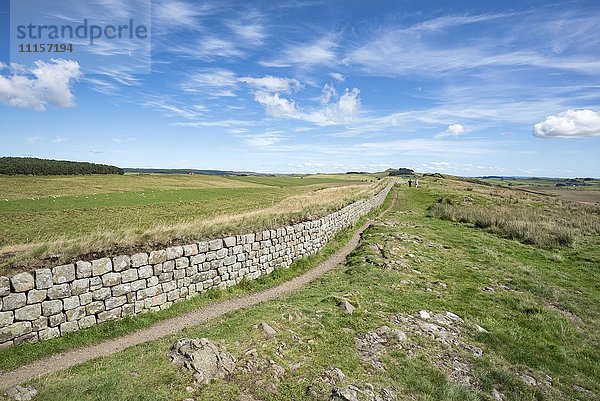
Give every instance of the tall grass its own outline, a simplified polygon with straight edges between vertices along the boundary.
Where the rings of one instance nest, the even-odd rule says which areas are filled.
[[[533,244],[545,248],[573,245],[578,236],[588,234],[600,234],[600,209],[582,205],[562,205],[562,202],[556,202],[549,207],[538,207],[531,205],[515,203],[509,204],[496,203],[488,204],[475,204],[446,197],[442,197],[428,208],[428,216],[453,221],[470,224],[478,228],[486,229],[494,233],[529,244]]]

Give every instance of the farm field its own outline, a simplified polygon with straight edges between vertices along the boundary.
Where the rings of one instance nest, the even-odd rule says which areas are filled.
[[[425,178],[420,189],[396,188],[397,200],[391,210],[363,234],[361,244],[341,266],[292,295],[228,314],[209,325],[193,326],[178,333],[31,382],[38,391],[37,400],[88,400],[110,398],[124,400],[243,400],[326,400],[333,394],[358,390],[365,394],[392,395],[394,400],[600,400],[600,296],[600,236],[581,222],[569,227],[573,236],[569,245],[536,243],[526,236],[513,238],[500,222],[520,219],[522,210],[536,210],[548,224],[531,233],[536,239],[554,235],[563,218],[580,212],[561,202],[539,195],[447,179]],[[208,338],[236,357],[236,368],[231,375],[208,384],[195,384],[192,375],[172,365],[168,353],[177,338]],[[496,215],[497,228],[481,225],[474,220],[481,210],[498,210],[511,207],[515,213]],[[6,353],[5,365],[15,366],[17,359],[45,344],[26,344]],[[356,307],[352,314],[345,313],[337,306],[342,297]],[[53,339],[56,349],[86,332],[79,332],[69,338]],[[453,221],[452,206],[464,211],[462,221]],[[307,268],[303,264],[293,264],[286,274]],[[592,223],[599,210],[586,208]],[[260,323],[267,323],[274,331],[262,330]],[[436,205],[446,205],[443,214]]]
[[[26,260],[55,256],[68,257],[118,246],[138,246],[153,242],[193,239],[229,233],[239,233],[294,221],[309,216],[318,216],[374,191],[376,183],[332,177],[240,177],[234,178],[197,175],[111,175],[113,176],[0,177],[0,257],[6,266],[17,259]]]

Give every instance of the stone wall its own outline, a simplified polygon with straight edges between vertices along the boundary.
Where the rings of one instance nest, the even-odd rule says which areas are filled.
[[[320,219],[260,232],[234,236],[167,248],[146,253],[108,257],[19,273],[10,277],[0,277],[0,346],[50,339],[106,321],[137,314],[164,309],[177,302],[214,288],[225,288],[237,284],[244,278],[253,280],[280,267],[287,267],[294,261],[320,250],[336,232],[353,224],[362,216],[382,204],[393,184],[390,183],[385,189],[371,199],[360,200]]]

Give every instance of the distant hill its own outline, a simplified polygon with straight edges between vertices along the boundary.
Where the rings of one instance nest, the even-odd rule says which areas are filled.
[[[123,169],[114,166],[84,162],[79,162],[56,160],[33,158],[11,157],[0,157],[0,175],[76,175],[99,174],[124,174]]]
[[[227,171],[219,170],[209,170],[187,169],[169,169],[147,168],[124,168],[125,173],[152,174],[189,174],[210,175],[214,175],[221,176],[219,175],[232,176],[259,176],[274,175],[272,174],[267,174],[252,172]]]
[[[384,171],[387,172],[389,176],[409,175],[413,175],[414,174],[414,170],[406,168],[392,169],[391,168]]]

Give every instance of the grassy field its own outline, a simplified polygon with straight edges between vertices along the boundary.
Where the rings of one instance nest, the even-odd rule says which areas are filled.
[[[0,177],[0,257],[6,266],[17,259],[27,261],[58,255],[62,260],[79,254],[111,248],[115,246],[133,246],[177,240],[190,240],[269,227],[323,214],[373,192],[377,183],[334,177],[218,177],[195,175],[116,175],[110,176],[32,177]]]
[[[362,243],[345,264],[293,295],[230,314],[211,325],[192,327],[180,333],[31,382],[39,390],[38,400],[182,400],[191,397],[196,400],[239,400],[241,395],[262,400],[328,400],[334,385],[319,378],[325,369],[336,366],[347,376],[335,386],[355,385],[359,388],[372,388],[376,393],[385,388],[399,400],[600,400],[600,239],[597,234],[581,232],[570,246],[543,247],[525,243],[468,222],[461,223],[430,216],[431,206],[448,197],[471,198],[473,203],[492,208],[503,205],[496,188],[451,180],[426,178],[419,189],[398,188],[399,202],[386,216],[364,233]],[[195,385],[191,376],[178,370],[166,356],[175,339],[205,337],[221,344],[239,360],[234,375],[207,385]],[[357,345],[357,339],[374,338],[382,326],[404,331],[407,341],[388,340],[375,347],[375,353],[366,356]],[[547,203],[535,194],[524,194],[520,201],[548,210],[550,220],[562,215],[569,206],[558,202]],[[336,298],[344,296],[357,308],[351,316],[340,312]],[[44,343],[19,347],[10,355],[31,354]],[[267,321],[277,332],[269,336],[256,325]],[[449,312],[461,317],[437,321]],[[445,326],[453,329],[437,332]],[[72,336],[86,336],[83,331]]]

